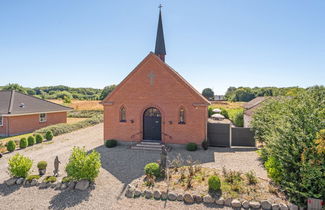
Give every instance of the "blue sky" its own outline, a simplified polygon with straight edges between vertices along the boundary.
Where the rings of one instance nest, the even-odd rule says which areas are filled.
[[[158,4],[163,3],[163,21],[167,53],[166,61],[199,91],[206,87],[211,87],[218,94],[223,94],[229,86],[275,86],[279,87],[325,85],[325,0],[306,1],[302,0],[184,0],[139,0],[135,1],[87,0],[0,0],[0,86],[10,83],[18,83],[30,87],[62,84],[74,87],[91,87],[102,88],[107,85],[119,83],[154,47],[158,16]]]

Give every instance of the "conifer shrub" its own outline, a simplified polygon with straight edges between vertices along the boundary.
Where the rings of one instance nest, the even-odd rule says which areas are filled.
[[[18,153],[9,159],[8,164],[9,165],[8,170],[11,176],[16,177],[21,177],[26,178],[28,175],[30,169],[31,169],[33,161],[27,157],[25,157],[23,156]]]
[[[186,145],[186,149],[189,151],[196,151],[197,149],[197,144],[195,143],[189,143]]]
[[[97,176],[98,176],[100,167],[101,167],[100,154],[94,150],[90,153],[88,154],[86,150],[84,148],[74,147],[68,163],[65,169],[67,173],[67,175],[77,181],[83,179],[89,180],[90,181],[94,181]]]
[[[113,140],[109,140],[105,141],[105,145],[106,147],[111,148],[117,146],[117,141],[112,139]]]
[[[43,142],[43,136],[40,134],[36,134],[35,138],[36,140],[37,145],[38,144]]]
[[[28,142],[26,138],[22,138],[22,140],[21,138],[19,144],[21,149],[23,149],[27,147],[28,146]]]
[[[35,138],[33,136],[29,136],[27,140],[28,140],[28,146],[33,146],[35,143]]]
[[[53,139],[53,135],[52,130],[51,132],[50,130],[46,132],[45,135],[45,139],[49,141]]]
[[[144,167],[144,171],[147,176],[151,176],[160,177],[160,168],[158,163],[152,162],[153,163],[149,163]]]
[[[16,146],[15,142],[11,140],[11,141],[8,142],[6,146],[8,151],[11,152],[13,152],[15,150]]]
[[[45,161],[39,161],[37,165],[37,168],[43,170],[47,168],[47,162]]]
[[[220,178],[218,176],[214,175],[212,176],[210,176],[208,180],[208,184],[210,192],[211,191],[216,191],[220,190],[221,185]]]

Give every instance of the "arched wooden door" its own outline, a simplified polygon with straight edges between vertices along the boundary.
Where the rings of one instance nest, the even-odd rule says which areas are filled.
[[[161,141],[161,114],[159,110],[153,107],[152,107],[145,110],[143,116],[143,139],[146,140],[150,140]]]

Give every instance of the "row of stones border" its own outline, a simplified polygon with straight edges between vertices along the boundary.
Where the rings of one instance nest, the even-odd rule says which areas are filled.
[[[125,192],[125,196],[128,198],[136,198],[143,197],[147,199],[162,200],[176,201],[183,202],[186,204],[202,203],[207,204],[216,204],[218,208],[227,207],[231,207],[237,209],[243,208],[246,209],[252,209],[275,210],[299,210],[304,209],[293,204],[288,205],[284,203],[277,204],[273,203],[273,205],[269,200],[253,201],[241,200],[237,199],[227,198],[225,199],[221,197],[216,199],[209,195],[201,196],[196,195],[192,195],[188,193],[182,193],[164,192],[166,191],[161,192],[157,190],[151,191],[153,190],[141,190],[134,187],[129,184]]]

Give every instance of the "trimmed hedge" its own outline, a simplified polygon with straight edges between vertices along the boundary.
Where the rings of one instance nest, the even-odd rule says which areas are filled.
[[[28,142],[26,138],[22,138],[19,143],[20,144],[20,148],[23,149],[27,147],[28,146]]]
[[[55,137],[62,134],[69,133],[76,130],[87,127],[95,125],[100,123],[103,122],[103,117],[101,116],[95,116],[93,117],[76,123],[70,124],[62,123],[46,127],[35,131],[36,133],[45,134],[49,131],[51,131]]]
[[[15,150],[16,146],[15,142],[11,140],[11,141],[8,142],[6,146],[8,151],[11,152],[13,152]]]
[[[111,148],[117,146],[117,141],[113,139],[111,140],[109,140],[105,141],[105,146],[109,148]]]
[[[39,161],[37,165],[38,169],[42,170],[46,169],[47,165],[47,162],[45,161],[40,161],[40,163]]]
[[[144,171],[146,175],[148,175],[158,177],[160,176],[160,168],[158,163],[156,163],[152,162],[154,163],[149,163],[144,167]]]
[[[29,136],[27,140],[28,140],[28,146],[33,146],[35,143],[35,138],[33,136]]]
[[[195,143],[189,143],[186,145],[186,149],[189,151],[196,151],[197,149],[197,144]]]
[[[90,118],[96,116],[103,115],[103,110],[75,110],[73,111],[72,111],[68,113],[68,117],[75,118]]]
[[[38,144],[43,142],[43,136],[39,134],[36,134],[35,138],[36,140],[37,145]]]
[[[53,135],[52,131],[47,131],[45,135],[45,139],[49,141],[53,139]]]

